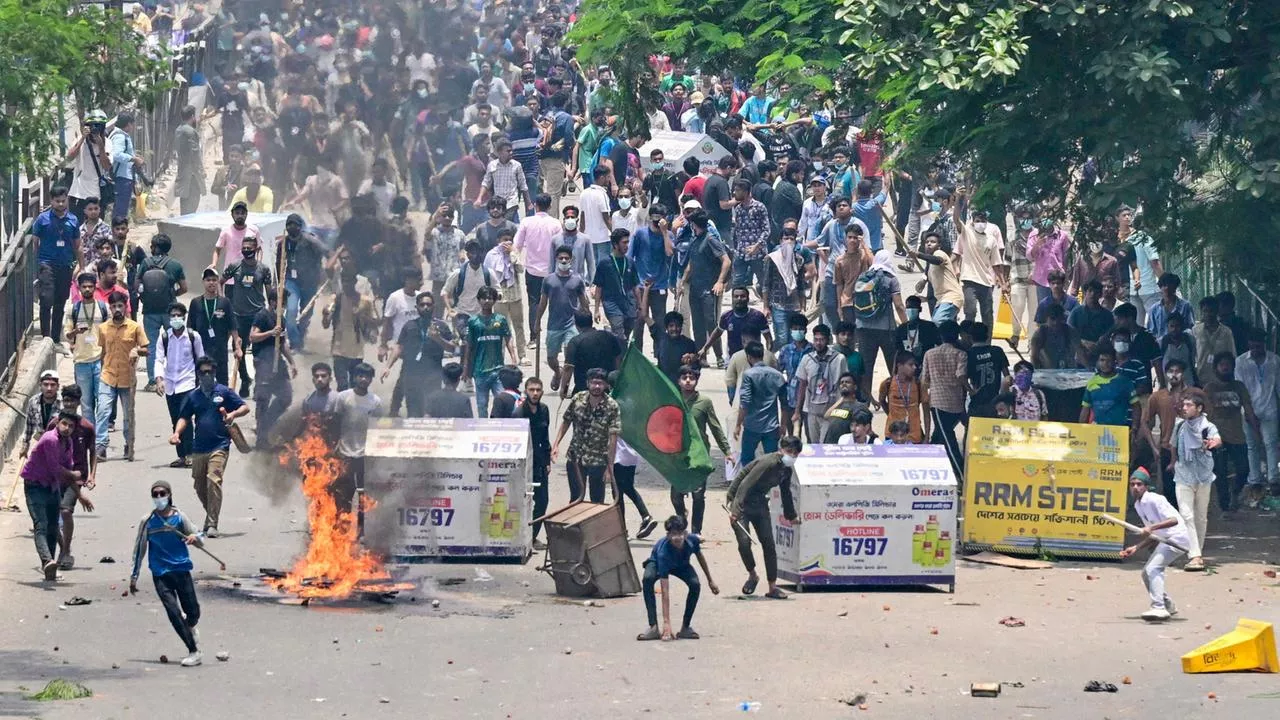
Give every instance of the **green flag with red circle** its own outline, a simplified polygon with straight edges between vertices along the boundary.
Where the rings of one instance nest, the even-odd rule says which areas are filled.
[[[708,449],[685,405],[681,393],[661,371],[633,344],[624,356],[613,393],[621,412],[621,437],[665,479],[679,492],[690,492],[701,486],[714,467]]]

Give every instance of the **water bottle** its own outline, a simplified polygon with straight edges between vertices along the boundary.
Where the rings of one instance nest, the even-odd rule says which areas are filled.
[[[762,706],[760,702],[756,701],[746,701],[744,700],[738,704],[738,709],[744,712],[750,712],[754,713],[760,711]]]

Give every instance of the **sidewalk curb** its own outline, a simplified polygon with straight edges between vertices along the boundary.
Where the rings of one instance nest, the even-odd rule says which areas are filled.
[[[5,399],[16,408],[23,408],[29,397],[39,391],[39,375],[46,370],[56,369],[57,359],[52,340],[45,337],[36,337],[29,344],[19,360],[13,390]],[[7,405],[0,403],[0,472],[3,472],[12,452],[18,444],[25,425],[25,417]]]

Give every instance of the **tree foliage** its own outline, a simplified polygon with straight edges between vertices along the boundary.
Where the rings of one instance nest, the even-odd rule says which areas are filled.
[[[168,80],[163,73],[168,68],[156,51],[150,51],[119,13],[73,0],[0,0],[0,83],[0,167],[7,172],[22,169],[33,175],[44,172],[61,160],[59,138],[64,123],[59,100],[83,112],[98,107],[110,112],[127,105],[148,107]]]

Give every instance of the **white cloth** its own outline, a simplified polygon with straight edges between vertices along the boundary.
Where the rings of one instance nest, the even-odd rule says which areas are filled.
[[[615,464],[633,467],[638,465],[641,458],[620,436],[616,442]]]
[[[1188,539],[1189,556],[1194,559],[1201,557],[1207,531],[1207,517],[1210,501],[1212,484],[1201,484],[1189,485],[1178,482],[1175,487],[1179,511],[1185,522]]]
[[[1191,539],[1188,533],[1188,527],[1185,520],[1166,498],[1162,495],[1153,491],[1146,491],[1142,497],[1134,503],[1135,512],[1147,527],[1167,520],[1176,518],[1178,522],[1176,526],[1156,531],[1153,534],[1161,538],[1169,540],[1186,548],[1191,548]]]
[[[392,328],[391,340],[396,341],[405,325],[411,320],[417,319],[419,315],[416,306],[416,299],[408,294],[402,288],[391,293],[387,298],[384,304],[383,318],[391,320]]]
[[[604,218],[611,215],[609,198],[605,189],[601,186],[594,184],[582,191],[579,201],[581,215],[578,232],[589,239],[592,244],[609,243],[610,229],[606,224]]]
[[[1161,544],[1154,548],[1143,570],[1143,580],[1149,594],[1151,608],[1166,609],[1166,604],[1169,599],[1165,591],[1165,569],[1183,553],[1167,545]],[[1147,495],[1154,494],[1148,491]]]
[[[182,335],[176,335],[172,329],[166,328],[164,332],[164,338],[152,349],[156,352],[155,375],[164,379],[166,395],[171,395],[195,389],[195,359],[204,355],[202,338],[188,328]]]
[[[956,253],[964,259],[961,264],[960,281],[971,282],[986,287],[994,287],[996,283],[994,268],[1009,265],[1004,259],[1004,242],[998,227],[988,221],[983,233],[977,233],[972,223],[961,223],[960,241]]]

